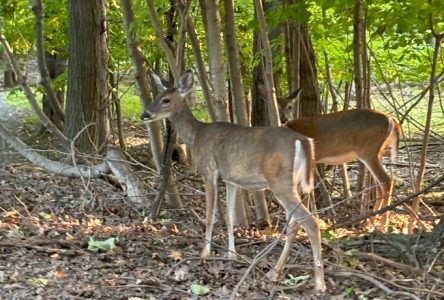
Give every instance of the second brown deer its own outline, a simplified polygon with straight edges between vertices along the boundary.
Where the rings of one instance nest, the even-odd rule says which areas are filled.
[[[277,279],[285,264],[291,249],[297,223],[305,230],[310,240],[314,259],[315,289],[319,291],[325,291],[325,287],[321,247],[320,231],[317,218],[308,211],[301,202],[298,190],[299,185],[305,193],[311,191],[313,187],[314,152],[311,140],[287,128],[255,127],[244,127],[225,122],[202,123],[193,116],[186,102],[186,96],[193,86],[194,81],[192,72],[188,71],[180,77],[177,87],[165,88],[157,75],[152,75],[156,85],[163,91],[142,115],[144,121],[149,122],[169,118],[179,136],[189,147],[205,183],[206,203],[206,221],[205,244],[201,253],[202,258],[209,257],[211,250],[211,242],[217,196],[217,183],[219,179],[225,183],[227,192],[228,240],[229,258],[236,258],[233,229],[233,220],[236,190],[240,188],[253,191],[269,188],[285,210],[288,223],[285,245],[277,264],[267,275],[272,279]]]
[[[368,109],[354,109],[311,117],[303,117],[295,119],[291,114],[294,103],[300,93],[299,89],[297,93],[293,93],[289,96],[280,100],[279,105],[282,112],[289,119],[284,126],[313,139],[315,143],[315,163],[323,163],[331,165],[343,164],[357,159],[362,162],[372,175],[379,187],[377,194],[377,200],[373,208],[374,212],[390,204],[394,183],[381,164],[382,157],[386,149],[390,147],[392,159],[396,158],[402,126],[392,117],[379,111]],[[385,230],[388,222],[388,211],[382,215],[379,230]]]

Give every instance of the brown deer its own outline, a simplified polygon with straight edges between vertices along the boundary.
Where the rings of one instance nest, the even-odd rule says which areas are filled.
[[[392,160],[396,157],[401,133],[401,126],[394,118],[384,113],[369,109],[354,109],[312,117],[305,117],[294,119],[292,115],[294,101],[298,97],[300,90],[279,101],[280,110],[290,121],[286,122],[284,126],[313,139],[315,143],[315,162],[333,165],[349,162],[357,159],[362,162],[372,175],[379,187],[377,200],[373,208],[374,212],[390,204],[393,187],[393,181],[383,168],[381,162],[382,157],[386,149],[390,147]],[[379,230],[385,230],[388,220],[388,212],[382,215]]]
[[[305,230],[310,240],[314,259],[315,290],[325,292],[325,288],[320,232],[317,218],[308,211],[301,202],[298,192],[298,185],[305,192],[310,192],[313,187],[314,152],[311,140],[287,128],[281,127],[244,127],[226,122],[202,123],[193,116],[186,102],[186,96],[194,84],[193,73],[188,71],[181,76],[177,87],[165,88],[157,75],[153,75],[154,83],[163,91],[141,116],[145,123],[168,118],[176,129],[179,136],[189,147],[205,183],[206,203],[206,222],[205,243],[200,257],[205,258],[210,255],[212,234],[217,198],[217,183],[219,179],[225,183],[227,192],[228,244],[228,256],[231,260],[236,257],[233,229],[233,219],[236,190],[240,188],[253,191],[269,188],[285,210],[288,222],[285,246],[276,265],[267,275],[273,281],[278,278],[290,253],[297,223]]]

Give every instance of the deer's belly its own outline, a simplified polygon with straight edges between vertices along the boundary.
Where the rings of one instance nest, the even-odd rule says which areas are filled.
[[[254,191],[261,190],[269,188],[269,186],[266,180],[261,180],[258,178],[250,178],[252,179],[244,178],[223,178],[222,176],[222,181],[228,184],[230,184],[243,189],[250,191]]]
[[[349,151],[351,152],[342,153],[334,155],[328,156],[323,156],[317,157],[316,162],[319,163],[323,163],[333,165],[340,164],[352,161],[357,159],[357,154],[353,151]]]

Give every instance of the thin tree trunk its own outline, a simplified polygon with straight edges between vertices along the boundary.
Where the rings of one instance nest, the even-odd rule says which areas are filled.
[[[239,61],[239,51],[237,46],[237,42],[234,19],[233,0],[224,0],[225,11],[224,18],[225,27],[224,25],[225,45],[229,67],[229,71],[231,86],[232,101],[234,110],[233,114],[235,123],[245,126],[249,126],[249,122],[247,114],[245,95],[242,80],[242,76]]]
[[[220,18],[218,6],[219,0],[200,0],[199,2],[201,7],[205,30],[208,53],[208,59],[215,102],[216,121],[230,121],[228,106],[228,96],[225,81],[225,69],[222,50],[220,32],[221,32],[220,25]]]
[[[47,66],[45,54],[43,35],[43,9],[42,0],[35,0],[33,7],[34,15],[35,13],[36,35],[36,41],[37,57],[40,74],[41,78],[41,82],[46,94],[52,109],[56,115],[55,119],[59,119],[63,122],[65,117],[63,109],[60,103],[55,90],[52,85],[51,80]]]
[[[132,9],[132,0],[120,0],[123,15],[125,32],[127,41],[128,49],[132,62],[135,68],[135,73],[136,81],[140,93],[140,97],[143,109],[146,109],[152,101],[150,90],[150,84],[147,75],[147,69],[144,57],[136,38],[132,25],[134,21],[134,17]],[[152,122],[147,125],[151,149],[156,168],[159,172],[161,169],[161,164],[162,150],[163,146],[160,127],[160,122]],[[182,202],[178,195],[178,191],[174,177],[170,177],[168,180],[169,184],[168,184],[166,196],[167,202],[170,207],[183,207]]]
[[[353,31],[353,46],[354,68],[354,79],[355,83],[356,95],[357,108],[364,108],[363,95],[363,87],[362,64],[362,29],[361,18],[362,4],[362,0],[355,0],[354,12]]]
[[[361,28],[362,60],[362,75],[363,89],[362,93],[363,101],[363,108],[371,108],[370,95],[370,79],[371,73],[370,62],[368,54],[367,39],[366,35],[367,17],[367,9],[364,9],[364,17],[362,21]]]
[[[416,191],[421,190],[423,178],[424,176],[427,157],[428,146],[430,135],[431,120],[432,116],[434,98],[435,88],[437,84],[437,80],[436,74],[441,45],[442,40],[444,37],[444,33],[438,33],[433,25],[433,20],[431,15],[430,18],[430,25],[433,36],[435,39],[435,44],[432,63],[429,86],[430,86],[429,95],[428,108],[426,117],[426,121],[425,125],[420,158],[420,164],[416,181],[415,185]],[[412,206],[411,206],[413,213],[417,214],[419,206],[420,196],[413,199]],[[417,221],[413,215],[409,220],[408,229],[409,233],[412,233]]]
[[[159,20],[152,0],[146,0],[146,2],[151,23],[155,32],[157,39],[162,49],[165,53],[168,62],[170,67],[171,72],[175,81],[178,82],[180,75],[180,67],[176,63],[176,58],[173,51],[163,33],[161,25]]]
[[[270,44],[267,33],[269,32],[268,27],[266,23],[264,11],[263,6],[261,0],[254,0],[257,19],[259,23],[260,31],[260,39],[263,51],[264,61],[265,64],[264,71],[265,76],[264,77],[265,85],[267,89],[268,99],[269,114],[270,126],[280,126],[280,122],[279,117],[277,101],[273,73],[273,67],[272,52]]]
[[[178,4],[177,6],[182,18],[186,17],[187,26],[187,30],[197,67],[197,71],[200,79],[200,83],[202,90],[203,96],[205,100],[209,116],[211,121],[214,122],[216,121],[215,109],[215,105],[213,96],[211,92],[210,84],[207,75],[205,62],[204,62],[199,40],[193,22],[184,5],[181,0],[177,0]]]

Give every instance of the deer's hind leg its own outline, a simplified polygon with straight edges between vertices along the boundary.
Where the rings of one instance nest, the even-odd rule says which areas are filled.
[[[308,236],[310,241],[313,254],[315,279],[315,289],[318,291],[325,291],[326,288],[324,278],[324,272],[323,268],[320,230],[317,218],[311,214],[302,203],[299,196],[296,185],[292,183],[285,188],[285,184],[280,182],[284,188],[272,188],[274,195],[285,210],[287,218],[287,229],[285,245],[280,257],[274,269],[271,270],[268,275],[271,279],[275,280],[280,275],[289,255],[295,235],[295,231],[297,223],[304,229]]]
[[[381,162],[377,157],[373,157],[375,158],[364,160],[363,162],[372,175],[375,180],[379,186],[377,194],[377,199],[375,204],[372,211],[376,211],[389,205],[391,201],[391,198],[393,190],[393,181],[384,169]],[[379,229],[384,232],[388,224],[389,212],[386,212],[381,215],[381,219]],[[374,221],[374,216],[371,220]]]

